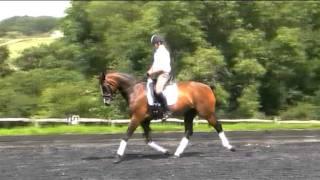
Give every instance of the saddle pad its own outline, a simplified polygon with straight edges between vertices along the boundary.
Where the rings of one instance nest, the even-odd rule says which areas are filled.
[[[178,98],[178,88],[176,83],[172,83],[174,84],[170,84],[166,86],[163,92],[163,93],[166,98],[168,106],[169,105],[173,105],[177,102]],[[154,104],[153,95],[152,97],[151,92],[148,88],[150,87],[148,85],[147,88],[147,96],[148,104],[152,106]]]
[[[178,88],[176,83],[172,83],[174,84],[170,84],[166,86],[163,92],[164,96],[165,95],[167,102],[168,105],[173,105],[177,102],[178,98]]]

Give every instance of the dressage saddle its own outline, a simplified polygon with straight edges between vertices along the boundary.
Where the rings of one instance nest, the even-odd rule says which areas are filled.
[[[153,118],[156,119],[165,119],[168,117],[164,117],[164,112],[165,114],[168,110],[167,104],[166,97],[162,94],[159,95],[155,93],[155,90],[156,80],[153,80],[153,83],[150,83],[150,88],[151,92],[150,92],[153,98],[154,102],[154,104],[153,105],[149,105],[149,111]],[[172,82],[168,81],[165,86]]]

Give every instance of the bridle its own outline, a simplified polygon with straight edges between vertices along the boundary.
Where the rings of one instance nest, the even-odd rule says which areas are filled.
[[[101,86],[102,96],[104,98],[108,98],[112,101],[113,100],[113,96],[114,92],[113,93],[112,85],[111,85],[108,83],[105,84],[107,85],[102,84]]]

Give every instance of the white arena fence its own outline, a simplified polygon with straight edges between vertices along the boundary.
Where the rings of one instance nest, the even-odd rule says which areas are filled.
[[[75,115],[68,118],[51,118],[43,119],[21,118],[0,118],[0,123],[31,123],[35,124],[48,123],[61,123],[73,125],[84,123],[86,124],[95,123],[100,123],[112,125],[124,125],[129,123],[131,121],[128,119],[121,119],[113,120],[109,119],[87,118],[80,118],[79,116]],[[219,119],[220,122],[225,123],[268,123],[287,124],[291,123],[292,124],[320,124],[319,120],[281,120],[273,119],[275,120],[253,119]],[[167,123],[181,123],[185,122],[182,119],[170,118],[165,121]],[[207,120],[195,119],[193,124],[207,124]],[[162,123],[162,120],[153,120],[150,122],[155,123]]]

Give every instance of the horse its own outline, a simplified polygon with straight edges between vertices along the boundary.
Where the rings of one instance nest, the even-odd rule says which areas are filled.
[[[156,150],[166,155],[170,155],[169,151],[152,140],[150,133],[150,124],[152,117],[148,110],[148,104],[146,94],[146,83],[138,81],[138,80],[129,74],[118,72],[111,72],[107,73],[106,71],[101,73],[100,78],[100,85],[102,98],[105,105],[110,105],[114,95],[118,90],[128,103],[130,114],[130,122],[127,129],[126,135],[120,142],[120,144],[116,154],[115,163],[117,163],[123,160],[124,154],[128,141],[138,126],[141,125],[145,139],[147,145]],[[178,97],[177,102],[173,105],[169,106],[169,108],[175,117],[183,115],[184,119],[184,123],[185,131],[184,136],[181,140],[179,145],[176,150],[173,157],[179,158],[183,153],[188,144],[189,140],[193,133],[193,121],[196,115],[207,120],[210,125],[216,130],[224,147],[231,151],[235,151],[235,147],[231,146],[224,132],[221,124],[216,117],[215,110],[216,98],[211,88],[207,85],[199,82],[191,81],[177,82],[178,92]]]

